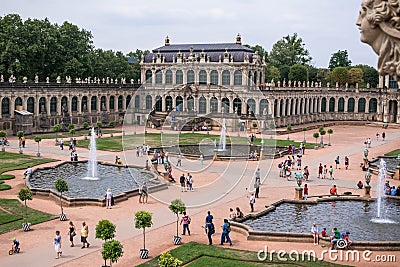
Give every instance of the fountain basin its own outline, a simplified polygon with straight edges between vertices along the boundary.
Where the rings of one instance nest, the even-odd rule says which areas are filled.
[[[249,240],[261,240],[291,242],[312,242],[311,226],[313,222],[317,223],[320,231],[325,227],[329,236],[333,227],[337,227],[341,233],[347,231],[351,233],[350,238],[354,241],[352,249],[392,250],[400,250],[400,198],[389,198],[385,199],[387,208],[386,217],[396,223],[392,224],[373,223],[376,212],[376,202],[372,199],[366,199],[352,196],[348,197],[342,196],[336,197],[320,198],[314,201],[282,200],[277,202],[270,206],[265,210],[257,214],[251,214],[242,219],[232,223],[232,229],[247,235]],[[327,238],[321,238],[323,243],[329,244],[329,237]]]
[[[166,188],[166,185],[160,184],[153,173],[141,170],[141,168],[133,166],[118,166],[113,164],[101,163],[97,164],[99,176],[92,179],[84,179],[87,173],[88,161],[79,161],[77,162],[65,162],[53,167],[38,168],[32,174],[28,182],[28,186],[32,190],[33,194],[51,196],[59,198],[59,194],[56,190],[54,186],[55,181],[60,178],[64,179],[67,183],[69,187],[68,191],[63,193],[63,199],[66,204],[71,205],[105,205],[105,201],[104,196],[107,189],[110,188],[117,202],[128,198],[132,196],[138,195],[139,184],[147,182],[149,189],[149,193]]]

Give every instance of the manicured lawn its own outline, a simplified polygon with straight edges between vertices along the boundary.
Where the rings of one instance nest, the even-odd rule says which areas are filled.
[[[211,145],[215,139],[218,143],[219,141],[220,135],[210,135],[195,133],[168,134],[147,133],[149,134],[126,135],[122,137],[120,136],[96,138],[97,150],[114,151],[122,151],[123,148],[130,150],[145,143],[153,147],[178,145],[189,145],[198,144],[206,141]],[[293,144],[298,148],[301,142],[295,142],[292,140],[277,140],[268,138],[264,138],[264,146],[289,146],[289,144]],[[226,143],[242,144],[244,145],[248,144],[248,137],[227,136]],[[89,146],[90,140],[80,140],[76,143],[78,147],[86,148]],[[253,144],[259,145],[262,143],[260,138],[256,138]],[[310,149],[314,147],[315,144],[311,143],[306,143],[306,148]],[[66,145],[70,144],[66,141]]]
[[[19,200],[15,199],[0,199],[0,205],[1,209],[0,218],[0,234],[14,230],[22,228],[22,224],[24,221],[25,211],[25,207]],[[27,212],[27,221],[33,225],[47,221],[57,218],[57,216],[46,213],[36,210],[32,209],[28,207]],[[3,217],[3,213],[7,215]]]
[[[386,156],[398,156],[400,153],[400,149],[396,149],[398,150],[394,150],[388,153],[384,154]]]
[[[276,266],[333,266],[344,266],[323,261],[318,261],[308,260],[308,256],[302,261],[300,256],[299,261],[291,261],[287,255],[286,257],[287,261],[281,261],[277,259],[276,254],[269,262],[269,255],[267,256],[267,260],[263,261],[258,260],[257,252],[233,249],[216,246],[210,246],[205,244],[201,244],[193,242],[189,242],[170,251],[171,255],[182,261],[184,265],[189,264],[186,266],[211,266],[226,267],[230,266],[241,267],[264,265],[265,264]],[[158,260],[159,256],[158,256],[138,266],[144,267],[158,266]]]
[[[26,136],[27,139],[34,139],[34,136],[39,136],[43,138],[41,139],[54,139],[59,138],[59,139],[63,138],[65,140],[70,138],[72,136],[68,133],[70,132],[60,132],[58,133],[50,133],[40,134],[40,133],[30,136]],[[89,129],[87,130],[82,130],[76,131],[73,137],[85,136],[86,135],[87,137],[90,131]],[[111,129],[102,129],[102,133],[103,135],[113,133],[121,133],[121,130]]]
[[[21,169],[25,169],[29,166],[33,166],[49,162],[52,162],[56,160],[45,158],[40,158],[35,156],[31,156],[23,154],[14,153],[6,152],[0,152],[0,174],[1,174],[7,171]]]

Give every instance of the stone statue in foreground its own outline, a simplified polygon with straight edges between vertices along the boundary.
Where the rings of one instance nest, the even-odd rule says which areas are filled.
[[[400,0],[362,0],[361,9],[356,25],[359,27],[361,36],[361,41],[370,45],[378,56],[378,71],[380,75],[392,75],[397,81],[400,77]]]

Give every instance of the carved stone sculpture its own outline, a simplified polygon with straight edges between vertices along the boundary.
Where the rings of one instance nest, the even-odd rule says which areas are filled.
[[[38,83],[39,82],[39,78],[38,75],[35,75],[35,80],[34,78],[35,83]]]
[[[356,24],[359,27],[361,36],[360,38],[362,42],[369,44],[378,56],[378,71],[380,75],[392,75],[397,80],[400,75],[400,15],[399,0],[362,0],[360,12]]]

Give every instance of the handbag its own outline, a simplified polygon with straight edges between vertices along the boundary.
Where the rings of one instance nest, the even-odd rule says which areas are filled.
[[[76,232],[75,231],[71,233],[72,238],[73,237],[76,236]]]

